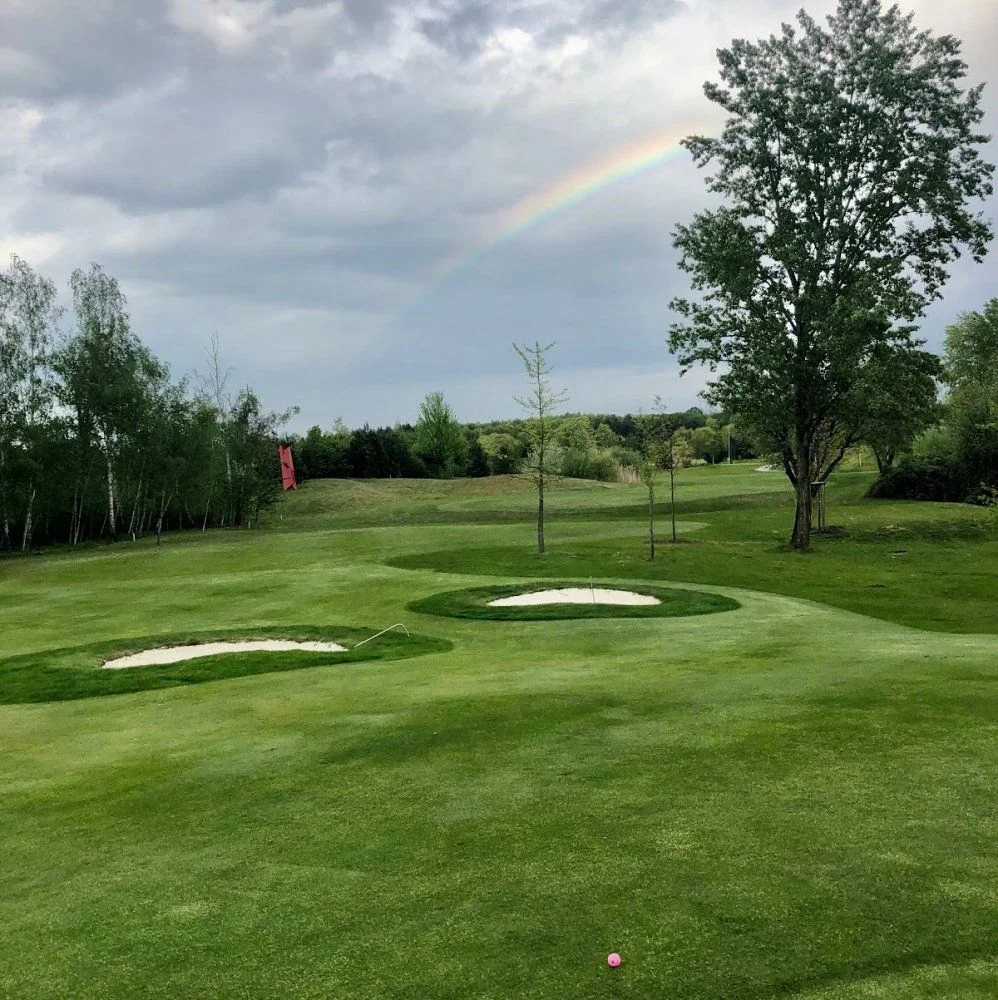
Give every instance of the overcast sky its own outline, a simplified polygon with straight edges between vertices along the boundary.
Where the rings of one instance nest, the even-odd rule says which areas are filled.
[[[272,410],[300,404],[299,430],[342,417],[351,425],[412,421],[425,393],[441,389],[464,421],[515,415],[511,397],[522,381],[511,340],[555,340],[556,382],[569,390],[572,410],[636,412],[661,394],[675,409],[695,403],[704,377],[693,372],[681,381],[666,348],[669,298],[689,288],[670,245],[670,230],[706,203],[702,176],[683,154],[551,215],[522,234],[476,254],[519,203],[641,141],[715,129],[720,119],[701,91],[704,80],[716,78],[716,50],[736,37],[767,37],[802,6],[798,0],[92,0],[0,0],[0,254],[15,251],[65,289],[71,269],[95,259],[121,281],[137,332],[178,376],[203,366],[206,344],[216,331],[235,384],[251,384]],[[998,21],[996,0],[907,0],[920,26],[961,37],[972,83],[987,79],[985,132],[998,133],[998,74],[993,70]],[[958,264],[945,299],[928,315],[922,331],[934,348],[950,319],[998,294],[998,246],[984,265]],[[807,2],[809,12],[822,18],[835,4]],[[438,281],[442,261],[465,261]],[[998,222],[998,199],[982,207]]]

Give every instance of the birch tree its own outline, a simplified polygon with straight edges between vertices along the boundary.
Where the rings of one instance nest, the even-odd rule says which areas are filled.
[[[44,425],[51,413],[51,389],[49,375],[49,351],[61,312],[56,303],[55,284],[37,273],[16,254],[11,254],[9,270],[0,273],[0,507],[4,547],[12,549],[11,518],[16,515],[22,525],[20,547],[23,552],[30,545],[33,532],[35,506],[40,476],[45,473],[42,461]]]
[[[131,331],[124,296],[117,281],[95,263],[88,270],[76,269],[70,279],[76,322],[76,334],[63,345],[56,358],[56,367],[61,380],[62,402],[72,411],[81,466],[90,471],[95,452],[106,488],[106,523],[111,538],[116,536],[121,514],[117,478],[117,468],[125,443],[143,423],[142,416],[148,410],[155,387],[164,383],[167,376],[166,370],[139,341]]]

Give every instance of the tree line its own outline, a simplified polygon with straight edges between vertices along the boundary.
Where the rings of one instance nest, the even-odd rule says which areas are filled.
[[[304,434],[289,436],[299,478],[445,478],[524,474],[533,444],[529,417],[479,422],[460,422],[440,392],[427,395],[413,423],[351,429],[339,419],[327,431],[315,425]],[[681,430],[688,432],[694,458],[709,463],[725,461],[731,449],[732,458],[752,458],[758,453],[752,443],[723,413],[707,413],[696,406],[684,411],[629,415],[570,413],[551,416],[548,463],[554,473],[567,477],[614,481],[626,478],[640,465],[651,423],[659,437]]]
[[[14,254],[0,276],[0,551],[23,551],[54,542],[74,544],[181,528],[237,527],[250,524],[278,497],[277,431],[290,414],[268,413],[250,387],[229,394],[229,373],[221,364],[217,340],[213,342],[207,371],[193,380],[176,380],[133,331],[125,297],[116,279],[96,264],[74,271],[69,282],[72,299],[72,331],[62,332],[56,285]]]

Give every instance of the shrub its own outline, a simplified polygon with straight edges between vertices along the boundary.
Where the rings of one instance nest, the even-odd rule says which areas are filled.
[[[896,466],[888,470],[873,483],[867,493],[868,497],[882,499],[900,499],[959,502],[967,499],[968,489],[954,463],[936,456],[907,456]]]
[[[635,468],[639,467],[643,461],[643,457],[639,450],[625,447],[615,447],[610,450],[611,454],[616,460],[620,466],[631,466]]]
[[[593,450],[566,449],[562,455],[560,469],[562,475],[570,478],[587,479],[608,482],[618,482],[620,474],[620,464],[609,451]]]

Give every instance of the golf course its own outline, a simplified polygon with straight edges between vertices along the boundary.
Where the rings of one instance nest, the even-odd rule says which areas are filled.
[[[561,479],[549,490],[546,556],[535,548],[536,492],[519,476],[445,480],[311,480],[266,513],[261,526],[52,550],[0,563],[0,789],[0,996],[14,998],[198,997],[383,998],[672,998],[676,1000],[853,1000],[883,998],[982,1000],[998,995],[998,684],[998,525],[989,511],[969,505],[865,500],[873,473],[846,463],[826,488],[829,525],[806,555],[786,547],[794,497],[785,476],[745,463],[687,468],[677,477],[678,543],[672,544],[667,504],[657,504],[659,553],[649,562],[645,487]],[[104,671],[102,662],[156,646],[224,640],[283,639],[340,644],[343,652],[234,652],[176,664]],[[492,596],[587,585],[645,594],[645,605],[576,610],[492,606]]]

